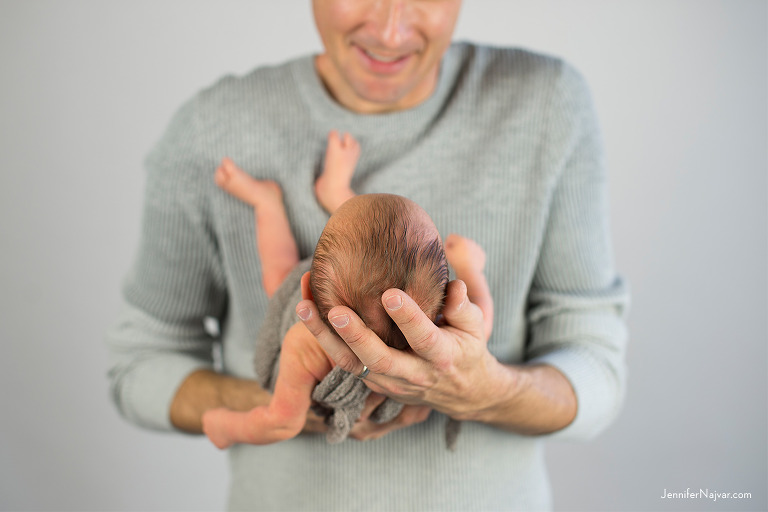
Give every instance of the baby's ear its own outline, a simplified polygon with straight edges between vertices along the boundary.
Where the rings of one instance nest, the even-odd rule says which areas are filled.
[[[310,272],[305,272],[301,279],[301,291],[303,300],[314,300],[313,297],[310,286]]]

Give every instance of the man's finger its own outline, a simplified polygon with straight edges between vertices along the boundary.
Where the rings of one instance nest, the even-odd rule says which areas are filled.
[[[455,280],[448,283],[446,294],[445,305],[443,309],[443,315],[447,324],[460,330],[466,332],[476,338],[487,342],[484,332],[483,314],[479,307],[469,301],[466,285],[462,280]]]
[[[392,432],[424,421],[429,417],[431,410],[428,406],[424,406],[406,405],[398,417],[389,422],[382,424],[376,424],[370,421],[361,422],[354,425],[350,433],[350,437],[354,439],[363,441],[377,439]]]
[[[398,326],[412,348],[417,355],[429,361],[434,362],[444,356],[445,348],[440,342],[440,331],[433,321],[429,319],[415,302],[403,291],[396,289],[391,289],[384,292],[382,296],[382,302],[389,315]]]
[[[389,347],[371,330],[362,321],[351,309],[343,306],[336,306],[329,311],[328,317],[336,332],[362,363],[356,365],[342,366],[341,362],[336,361],[344,370],[357,374],[363,370],[363,365],[367,366],[370,372],[366,378],[368,382],[377,383],[376,375],[385,375],[393,377],[400,377],[414,371],[414,364],[411,357],[407,357],[403,352]]]
[[[348,372],[361,371],[362,365],[355,354],[344,341],[331,330],[322,320],[315,304],[310,300],[303,300],[296,306],[296,313],[304,324],[317,340],[320,345],[337,365]]]
[[[359,417],[356,421],[359,422],[367,420],[376,408],[387,399],[385,396],[378,393],[371,392],[366,399],[365,404],[362,412]]]

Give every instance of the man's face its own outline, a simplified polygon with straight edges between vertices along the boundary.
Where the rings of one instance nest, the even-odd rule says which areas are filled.
[[[419,104],[430,96],[436,85],[441,57],[449,46],[462,0],[313,0],[314,18],[326,52],[316,60],[317,69],[326,86],[338,102],[352,110],[364,113],[377,113],[405,109]]]

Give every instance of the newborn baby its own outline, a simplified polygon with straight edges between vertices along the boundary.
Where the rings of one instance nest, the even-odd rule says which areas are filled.
[[[318,242],[312,260],[300,262],[278,185],[274,182],[255,180],[226,158],[215,174],[216,182],[224,190],[255,207],[257,244],[262,266],[263,283],[268,296],[292,297],[293,304],[270,304],[270,312],[291,311],[298,301],[293,291],[301,280],[304,296],[314,300],[326,324],[328,311],[336,305],[347,305],[388,345],[398,349],[408,349],[408,342],[380,304],[382,292],[397,287],[410,295],[430,319],[436,322],[443,303],[448,276],[447,260],[467,286],[469,299],[483,310],[486,339],[491,333],[493,304],[483,272],[485,257],[483,250],[471,240],[455,235],[448,236],[444,248],[436,227],[426,212],[410,199],[390,194],[368,194],[356,196],[349,187],[360,150],[352,136],[330,132],[324,168],[314,187],[318,201],[332,214]],[[342,414],[333,415],[334,404],[315,409],[329,416],[329,423],[336,423],[335,435],[329,432],[329,441],[342,440],[361,411],[368,388],[359,380],[338,368],[302,324],[291,319],[284,332],[266,329],[269,335],[259,337],[256,365],[261,384],[268,388],[274,380],[274,392],[270,404],[243,413],[220,408],[207,411],[203,417],[203,429],[216,447],[225,448],[235,443],[266,444],[292,438],[301,431],[314,398],[323,405],[341,383],[355,403]],[[400,405],[388,399],[370,416],[383,422],[392,419],[399,411]],[[271,368],[279,353],[279,370],[275,379]],[[447,444],[454,445],[457,429],[453,427]],[[300,279],[306,268],[310,269],[310,279]],[[325,386],[328,392],[320,397],[317,392]]]

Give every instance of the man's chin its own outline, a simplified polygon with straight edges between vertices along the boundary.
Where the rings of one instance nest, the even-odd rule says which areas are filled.
[[[366,87],[361,87],[356,91],[359,99],[377,109],[383,111],[398,110],[413,107],[408,103],[413,101],[409,99],[409,90],[402,86],[383,86],[379,84]]]

